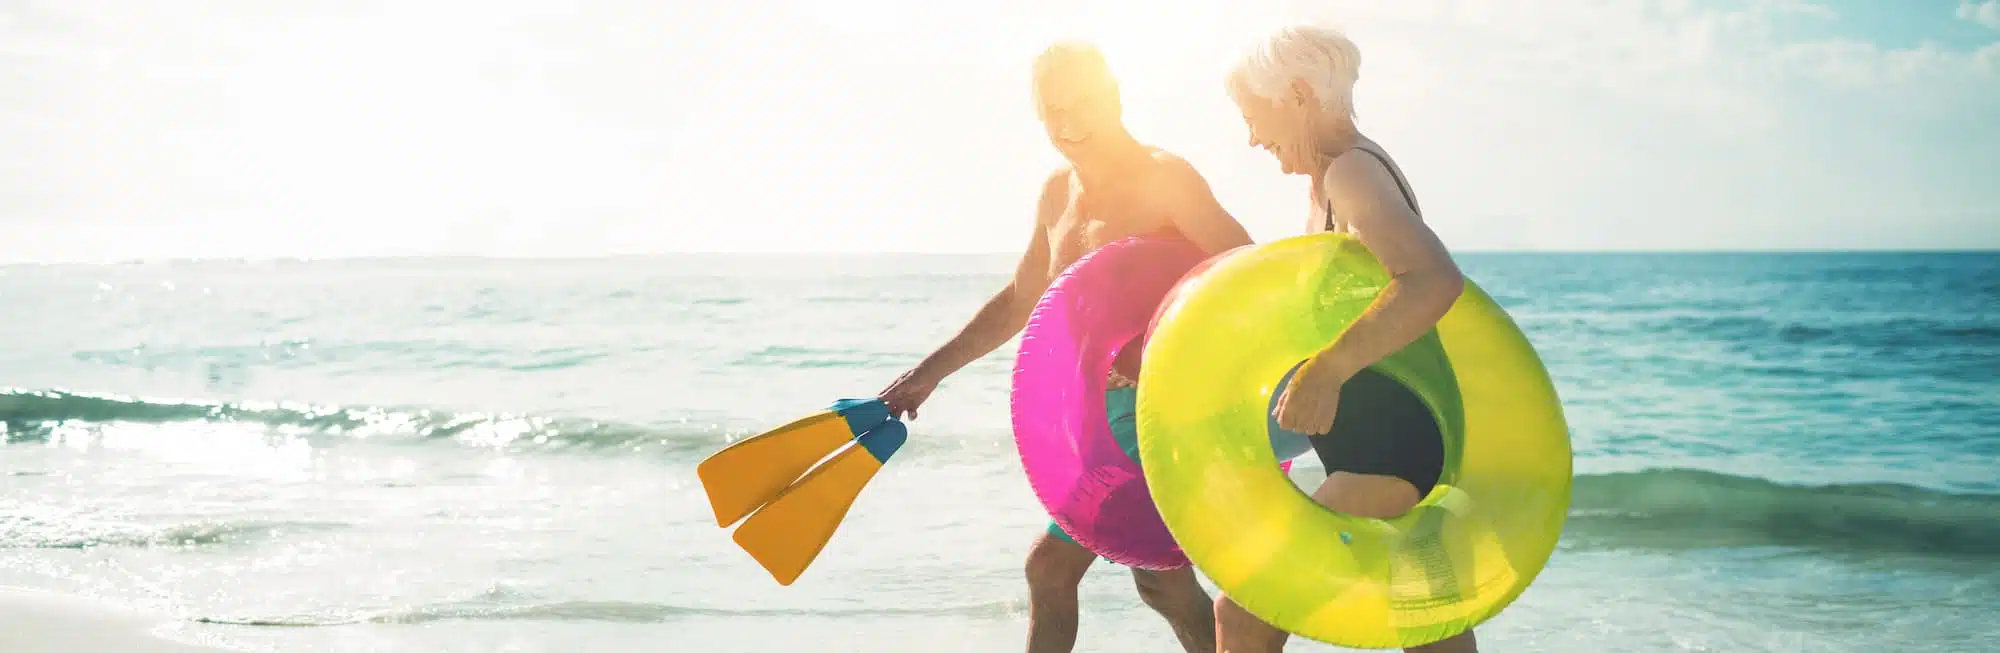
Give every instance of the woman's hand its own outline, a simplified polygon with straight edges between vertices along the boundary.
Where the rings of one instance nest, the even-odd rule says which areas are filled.
[[[1282,429],[1311,436],[1328,433],[1332,428],[1339,403],[1342,386],[1353,373],[1332,361],[1328,350],[1322,350],[1307,359],[1294,374],[1286,389],[1277,402],[1273,415]]]

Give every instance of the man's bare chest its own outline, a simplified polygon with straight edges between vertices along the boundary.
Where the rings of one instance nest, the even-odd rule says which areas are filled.
[[[1173,224],[1171,208],[1153,199],[1152,194],[1121,189],[1090,193],[1074,193],[1064,212],[1050,227],[1048,235],[1050,244],[1052,266],[1059,270],[1091,251],[1120,239],[1159,231]]]

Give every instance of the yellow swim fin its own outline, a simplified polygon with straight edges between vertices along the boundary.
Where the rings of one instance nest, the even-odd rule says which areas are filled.
[[[899,421],[890,420],[860,436],[855,444],[817,467],[751,516],[734,532],[733,539],[782,585],[791,585],[823,550],[863,488],[907,439],[907,428]]]
[[[697,476],[711,504],[718,526],[726,528],[774,499],[796,480],[828,455],[863,434],[889,420],[888,409],[878,398],[839,400],[826,410],[804,417],[772,430],[735,443],[709,456],[696,467]]]

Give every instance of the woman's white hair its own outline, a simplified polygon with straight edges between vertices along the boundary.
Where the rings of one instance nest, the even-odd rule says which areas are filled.
[[[1295,79],[1305,81],[1325,110],[1352,118],[1354,114],[1352,96],[1353,87],[1359,76],[1360,54],[1353,42],[1337,29],[1314,26],[1295,26],[1282,29],[1261,41],[1240,59],[1231,74],[1230,80],[1257,97],[1273,100],[1282,99]]]

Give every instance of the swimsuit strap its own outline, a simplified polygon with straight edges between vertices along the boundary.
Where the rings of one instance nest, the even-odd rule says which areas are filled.
[[[1357,144],[1355,149],[1363,151],[1378,159],[1391,174],[1411,209],[1421,218],[1422,214],[1411,187],[1399,169],[1389,159],[1386,154],[1367,144]],[[1338,233],[1331,202],[1329,197],[1326,201],[1326,212],[1327,216],[1325,229],[1330,232]]]

